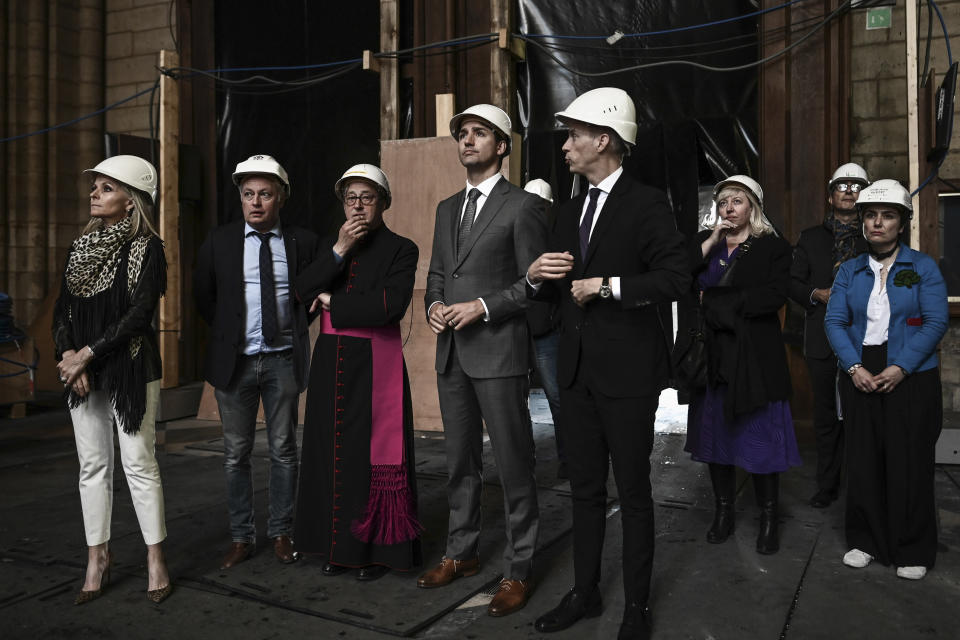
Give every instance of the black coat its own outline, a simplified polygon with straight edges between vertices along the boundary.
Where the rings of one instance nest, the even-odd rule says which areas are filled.
[[[538,299],[559,299],[562,326],[559,345],[558,380],[561,387],[571,387],[581,366],[610,397],[635,397],[659,393],[667,384],[669,377],[669,355],[672,339],[658,313],[658,304],[676,300],[689,286],[690,276],[686,261],[683,237],[677,230],[673,215],[663,193],[639,183],[624,172],[617,181],[599,213],[585,258],[579,255],[579,221],[586,193],[562,205],[557,211],[557,218],[547,249],[554,252],[570,251],[574,256],[574,268],[563,280],[545,282],[534,296]],[[570,291],[572,280],[617,275],[621,280],[621,300],[595,298],[582,309],[573,300]]]
[[[826,358],[834,356],[826,336],[824,328],[825,304],[812,303],[810,297],[814,289],[831,289],[834,280],[833,263],[833,235],[824,225],[820,224],[802,231],[793,252],[793,261],[790,272],[791,280],[789,294],[792,299],[803,307],[805,311],[803,352],[806,357],[819,358]],[[856,242],[857,255],[864,253],[867,249],[866,241],[861,237],[857,237]]]
[[[749,250],[738,257],[730,286],[709,288],[705,291],[702,301],[710,366],[711,384],[727,383],[729,395],[724,409],[735,414],[746,413],[772,401],[787,400],[792,392],[778,311],[786,303],[791,259],[791,246],[780,237],[771,234],[753,239]],[[696,235],[690,245],[690,259],[694,278],[707,266],[708,260],[701,253],[701,243],[712,233],[705,229]]]
[[[194,297],[199,312],[210,327],[203,377],[215,388],[223,388],[229,385],[238,359],[243,349],[246,327],[243,260],[245,222],[241,220],[213,229],[199,250],[194,273]],[[293,285],[298,275],[314,260],[319,240],[315,233],[305,229],[283,226],[282,231],[288,265],[293,342],[294,375],[300,392],[306,387],[309,367],[309,343],[307,309],[311,299],[305,307],[293,294]]]

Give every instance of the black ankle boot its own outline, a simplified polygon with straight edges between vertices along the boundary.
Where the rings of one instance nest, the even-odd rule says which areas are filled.
[[[753,475],[758,505],[761,510],[760,525],[756,547],[758,553],[767,555],[776,553],[779,549],[778,520],[778,473]]]
[[[709,467],[715,498],[715,517],[706,537],[708,542],[714,544],[722,543],[733,533],[735,526],[735,468],[731,465],[723,465],[710,463]]]

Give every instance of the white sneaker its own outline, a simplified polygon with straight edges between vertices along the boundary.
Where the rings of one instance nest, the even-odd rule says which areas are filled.
[[[865,568],[872,560],[874,557],[858,549],[854,548],[847,552],[843,557],[843,563],[849,567],[858,568]]]
[[[896,573],[898,577],[913,580],[920,580],[926,575],[926,566],[906,566],[904,567],[898,567]]]

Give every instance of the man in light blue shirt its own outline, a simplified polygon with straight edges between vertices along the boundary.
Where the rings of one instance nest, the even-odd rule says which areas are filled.
[[[227,479],[227,496],[232,544],[220,567],[226,569],[250,557],[256,544],[251,461],[259,403],[263,402],[270,456],[268,537],[272,539],[276,558],[285,564],[297,560],[291,536],[298,466],[296,431],[299,393],[306,387],[309,360],[308,313],[291,288],[296,276],[313,260],[318,239],[311,231],[281,225],[279,213],[291,190],[285,169],[270,156],[258,155],[238,164],[232,178],[239,190],[244,219],[213,230],[200,250],[194,277],[195,298],[201,314],[211,327],[204,376],[214,387],[224,431],[224,463]]]

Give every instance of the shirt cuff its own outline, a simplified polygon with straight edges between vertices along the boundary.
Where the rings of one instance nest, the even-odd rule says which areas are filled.
[[[613,299],[620,301],[621,299],[620,277],[610,277],[609,282]]]
[[[490,321],[490,317],[489,310],[486,304],[482,298],[478,298],[478,299],[481,303],[484,309],[484,322],[488,322]]]
[[[812,305],[816,305],[820,303],[818,301],[814,299],[814,294],[817,288],[813,288],[815,289],[812,289],[809,298],[809,300]]]
[[[342,265],[344,261],[344,257],[340,256],[335,250],[331,249],[334,259],[337,265]]]
[[[525,280],[527,285],[535,292],[539,291],[539,290],[543,283],[542,282],[538,283],[535,284],[530,281],[528,275],[525,275]]]
[[[427,314],[428,318],[431,315],[432,309],[435,305],[439,304],[443,304],[443,301],[433,301],[435,302],[431,303],[427,310]]]

